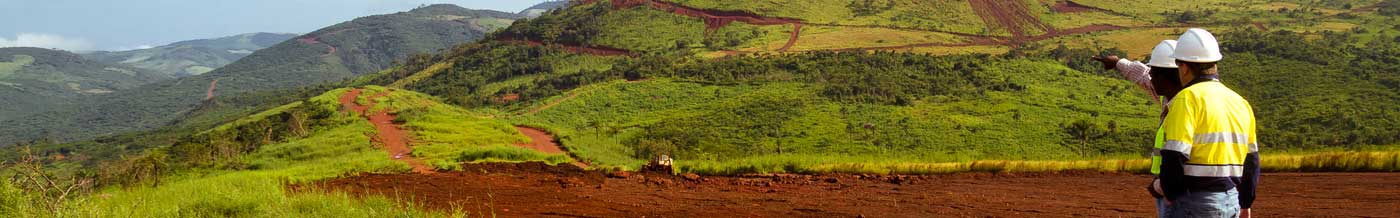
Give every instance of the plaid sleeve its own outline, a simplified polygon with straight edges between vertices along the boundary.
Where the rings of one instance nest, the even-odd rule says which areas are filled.
[[[1140,87],[1139,88],[1147,92],[1150,99],[1159,100],[1151,81],[1150,67],[1140,62],[1132,61],[1125,59],[1120,59],[1116,64],[1116,68],[1126,80],[1127,79]]]

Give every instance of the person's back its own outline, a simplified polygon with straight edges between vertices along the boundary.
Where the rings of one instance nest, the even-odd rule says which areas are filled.
[[[1192,179],[1187,181],[1200,184],[1186,184],[1187,188],[1199,190],[1216,189],[1210,191],[1226,191],[1239,183],[1238,179],[1243,175],[1243,165],[1249,153],[1257,152],[1253,109],[1244,98],[1217,80],[1194,84],[1177,94],[1173,106],[1173,112],[1181,109],[1181,113],[1169,113],[1168,120],[1178,121],[1168,125],[1166,149],[1181,151],[1189,157],[1183,169],[1183,174]]]
[[[1173,57],[1177,59],[1179,75],[1186,87],[1173,98],[1165,121],[1164,131],[1166,139],[1162,148],[1161,185],[1169,205],[1167,217],[1248,217],[1254,200],[1259,173],[1258,141],[1254,114],[1252,108],[1244,98],[1220,82],[1216,63],[1222,59],[1217,43],[1213,35],[1202,29],[1193,29],[1182,35]]]

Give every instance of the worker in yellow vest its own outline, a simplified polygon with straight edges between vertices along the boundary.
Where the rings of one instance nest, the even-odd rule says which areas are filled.
[[[1160,187],[1167,201],[1167,217],[1250,217],[1260,171],[1255,118],[1250,104],[1242,97],[1220,81],[1216,63],[1223,59],[1217,39],[1205,29],[1191,28],[1180,37],[1172,56],[1178,65],[1179,76],[1185,88],[1174,97],[1169,108],[1164,127],[1165,142],[1161,151]]]
[[[1181,84],[1178,77],[1178,68],[1172,55],[1177,44],[1176,40],[1163,40],[1152,50],[1150,62],[1145,63],[1123,59],[1116,56],[1096,56],[1091,58],[1102,62],[1105,68],[1110,70],[1117,69],[1122,76],[1136,84],[1142,89],[1148,92],[1149,97],[1162,103],[1162,109],[1151,155],[1151,172],[1154,176],[1160,173],[1161,159],[1160,152],[1165,140],[1164,130],[1161,121],[1165,119],[1170,101],[1181,89]],[[1166,201],[1161,190],[1157,189],[1160,180],[1155,179],[1147,185],[1147,190],[1155,199],[1158,217],[1166,217]]]

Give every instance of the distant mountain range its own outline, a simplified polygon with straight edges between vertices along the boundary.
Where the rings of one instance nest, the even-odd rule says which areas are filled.
[[[559,1],[551,1],[538,4],[529,8],[523,10],[517,14],[521,16],[529,18],[533,18],[538,17],[551,10],[567,7],[569,5],[569,1],[565,0]]]
[[[86,99],[72,106],[58,107],[30,116],[0,120],[8,125],[0,125],[0,145],[35,139],[47,132],[60,134],[44,136],[62,141],[88,139],[92,137],[167,126],[194,113],[196,108],[208,110],[207,91],[216,96],[212,103],[216,106],[221,100],[253,92],[293,89],[343,80],[386,69],[414,54],[430,53],[483,38],[487,33],[507,27],[515,20],[524,17],[520,14],[487,10],[474,10],[443,4],[420,7],[411,11],[363,17],[327,27],[267,47],[222,67],[205,73],[182,72],[195,75],[148,84],[139,88],[119,91],[100,98]],[[208,113],[232,115],[250,111],[254,105],[265,105],[277,100],[245,99],[213,110],[225,110]],[[250,49],[274,40],[275,36],[260,36],[255,35],[230,41],[248,41],[251,46],[241,48]],[[162,47],[176,48],[215,44],[223,39],[190,41]],[[237,50],[232,47],[204,46],[213,50]],[[123,59],[121,55],[93,54],[114,57],[106,60]],[[157,62],[150,62],[155,66],[164,66]]]
[[[0,103],[0,120],[18,117],[71,103],[79,97],[103,95],[117,91],[136,87],[147,83],[169,79],[169,75],[161,74],[137,68],[88,60],[74,53],[40,48],[0,48]]]
[[[278,33],[248,33],[239,35],[210,39],[203,39],[183,41],[153,48],[111,52],[103,51],[85,54],[82,56],[95,60],[110,63],[124,64],[139,68],[147,69],[155,72],[180,77],[203,74],[238,60],[258,50],[272,46],[297,36],[296,34]]]

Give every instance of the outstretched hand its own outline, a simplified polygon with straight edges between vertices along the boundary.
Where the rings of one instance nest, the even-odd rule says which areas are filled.
[[[1091,57],[1091,59],[1101,62],[1105,70],[1111,70],[1115,68],[1117,63],[1121,58],[1115,55],[1101,56],[1096,55]]]

